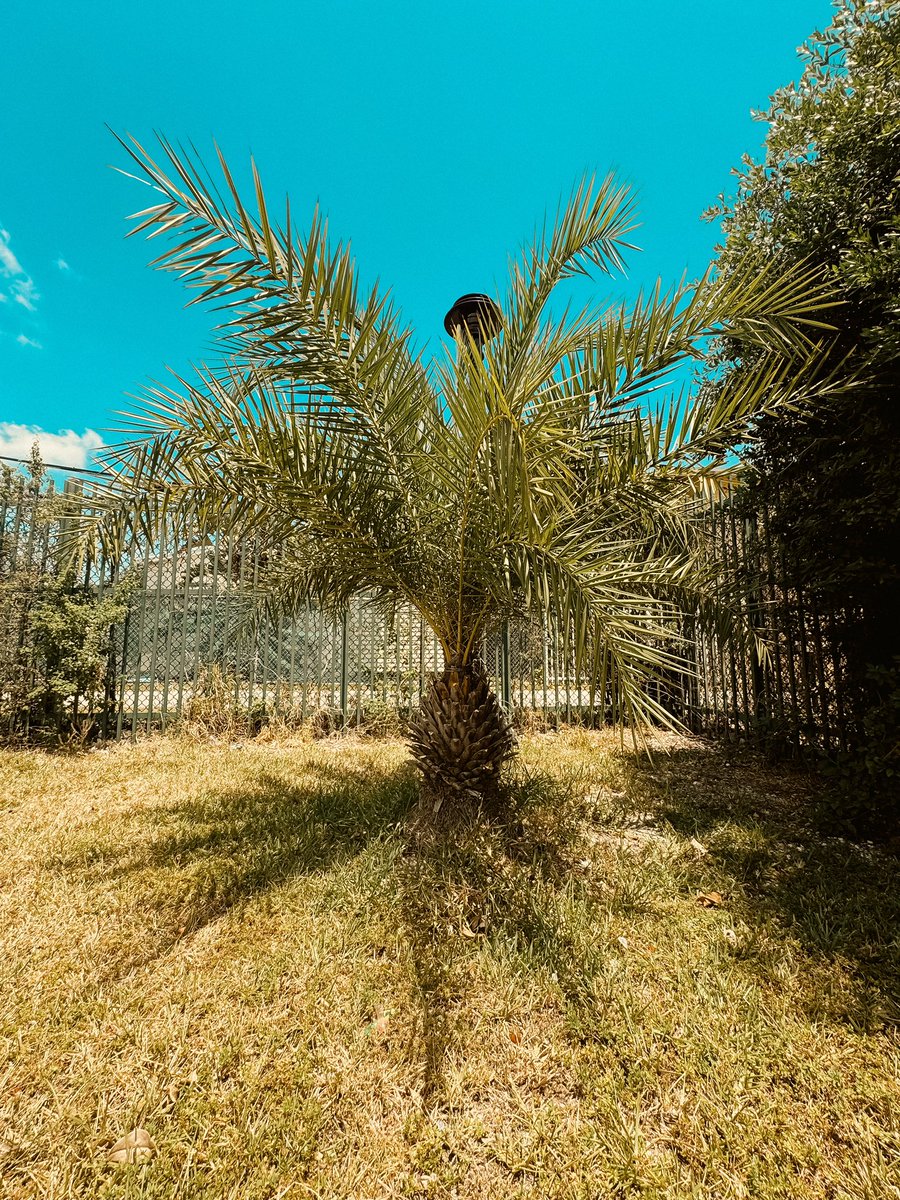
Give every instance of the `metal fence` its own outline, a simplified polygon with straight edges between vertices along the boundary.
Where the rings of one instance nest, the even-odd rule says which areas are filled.
[[[139,587],[117,644],[118,730],[148,728],[197,711],[213,690],[225,693],[233,711],[264,714],[295,723],[323,713],[356,724],[369,714],[389,709],[406,714],[417,705],[431,675],[443,667],[439,641],[411,605],[400,605],[388,618],[360,596],[337,618],[310,605],[294,616],[269,617],[257,602],[256,592],[260,571],[259,549],[254,543],[188,538],[182,545],[146,556],[140,566]],[[545,718],[564,719],[589,703],[588,689],[574,681],[571,655],[562,637],[535,627],[516,627],[503,636],[488,637],[484,649],[485,665],[506,707],[541,712]]]
[[[222,709],[252,719],[317,720],[355,724],[376,712],[408,712],[417,704],[430,675],[442,666],[438,641],[412,608],[401,607],[388,619],[360,598],[338,619],[310,607],[293,616],[266,617],[256,600],[262,564],[257,545],[195,532],[176,545],[146,548],[143,554],[113,563],[100,558],[82,562],[73,584],[101,598],[115,585],[131,592],[126,618],[112,630],[101,699],[70,698],[74,716],[102,707],[102,733],[119,737]],[[709,548],[725,577],[741,580],[740,603],[768,649],[763,655],[700,633],[692,615],[686,612],[678,634],[686,639],[691,668],[656,686],[659,698],[692,730],[724,737],[774,737],[792,749],[845,745],[847,733],[842,702],[842,664],[834,637],[835,613],[820,613],[808,594],[791,583],[789,564],[774,550],[766,516],[748,520],[728,501],[711,505],[703,515]],[[57,501],[59,486],[8,475],[0,493],[0,710],[10,725],[39,668],[29,646],[29,607],[58,571],[58,547],[66,518]],[[483,657],[498,693],[509,710],[551,721],[603,722],[605,702],[575,675],[575,653],[565,630],[516,625],[486,642]],[[69,477],[60,488],[67,499],[90,505],[90,484]]]

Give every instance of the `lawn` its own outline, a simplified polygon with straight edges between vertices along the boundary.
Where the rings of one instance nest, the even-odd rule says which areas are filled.
[[[257,1200],[309,1197],[614,1198],[900,1198],[900,863],[878,849],[815,836],[808,819],[815,792],[801,776],[769,770],[745,752],[671,735],[657,737],[651,761],[606,734],[571,731],[526,736],[513,818],[504,826],[429,830],[415,811],[416,785],[401,742],[357,738],[231,743],[164,737],[67,756],[5,750],[0,757],[0,1188],[4,1200],[133,1197]],[[149,1131],[158,1152],[144,1164],[110,1164],[112,1143],[137,1125]]]

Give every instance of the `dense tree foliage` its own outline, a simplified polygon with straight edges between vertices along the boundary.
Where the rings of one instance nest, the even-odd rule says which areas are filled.
[[[774,516],[773,529],[799,580],[825,608],[837,613],[833,650],[843,666],[843,702],[849,718],[850,753],[841,759],[859,819],[873,800],[882,820],[888,817],[883,801],[892,794],[900,774],[900,671],[900,398],[897,381],[900,359],[900,5],[854,2],[838,4],[833,24],[800,49],[805,65],[800,81],[777,92],[760,118],[769,123],[764,158],[742,162],[736,194],[712,211],[724,217],[724,242],[717,265],[725,278],[755,262],[768,269],[810,262],[826,269],[843,304],[827,315],[839,335],[822,357],[854,383],[796,411],[768,415],[759,421],[750,455],[753,503],[767,505]],[[750,368],[757,352],[740,338],[720,342],[711,378],[731,378]]]

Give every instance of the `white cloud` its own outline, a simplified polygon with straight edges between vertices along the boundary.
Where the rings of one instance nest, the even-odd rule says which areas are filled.
[[[28,337],[25,334],[21,333],[16,338],[17,344],[24,346],[30,346],[37,349],[41,349],[43,348],[40,343],[35,340]]]
[[[56,265],[59,270],[63,272],[71,271],[70,265],[60,256],[56,261]]]
[[[4,301],[11,299],[31,313],[36,312],[36,302],[40,299],[33,280],[23,268],[10,246],[10,234],[6,229],[0,228],[0,275],[11,281],[7,286]]]
[[[29,278],[25,279],[17,280],[13,283],[10,293],[16,303],[20,304],[30,312],[36,311],[36,301],[40,298],[36,291],[33,281]]]
[[[0,422],[0,455],[23,459],[30,458],[32,445],[37,439],[41,456],[44,461],[62,466],[79,468],[88,466],[90,455],[104,445],[101,436],[90,428],[79,434],[71,430],[62,430],[56,433],[50,433],[37,426],[4,422]]]
[[[7,277],[25,274],[15,255],[10,248],[10,235],[8,231],[0,228],[0,270]]]

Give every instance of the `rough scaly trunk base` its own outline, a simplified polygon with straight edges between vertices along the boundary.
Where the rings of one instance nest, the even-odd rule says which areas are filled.
[[[464,666],[447,664],[441,675],[432,678],[417,715],[410,723],[410,742],[413,755],[424,777],[425,795],[436,806],[447,805],[455,810],[477,804],[493,809],[500,801],[500,771],[514,753],[514,738],[512,730],[480,664],[471,663]]]

